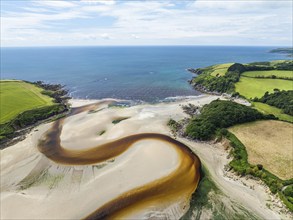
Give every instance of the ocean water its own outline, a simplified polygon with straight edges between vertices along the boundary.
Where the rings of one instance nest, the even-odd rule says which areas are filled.
[[[193,46],[156,46],[146,47],[143,46],[139,47],[50,47],[28,48],[1,48],[1,79],[19,79],[33,81],[41,80],[48,83],[59,83],[64,84],[69,91],[72,97],[77,98],[97,99],[110,97],[115,98],[146,101],[151,102],[158,101],[169,97],[198,95],[199,93],[192,88],[187,81],[193,77],[194,75],[185,70],[189,67],[196,68],[203,67],[215,64],[231,62],[239,62],[244,63],[258,61],[267,61],[279,59],[288,59],[286,55],[269,53],[273,47],[239,47]]]

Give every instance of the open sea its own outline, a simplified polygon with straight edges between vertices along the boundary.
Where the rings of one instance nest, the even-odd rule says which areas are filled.
[[[40,80],[49,83],[59,83],[64,84],[69,91],[72,97],[86,99],[115,98],[134,100],[140,100],[150,102],[155,102],[170,97],[199,95],[199,93],[192,88],[187,81],[196,75],[185,70],[188,68],[196,68],[203,67],[215,64],[235,62],[245,63],[257,61],[266,61],[282,59],[289,59],[286,55],[269,53],[268,51],[276,47],[235,47],[213,46],[138,46],[136,47],[49,47],[27,48],[1,48],[1,79],[19,79],[31,81],[36,81]]]

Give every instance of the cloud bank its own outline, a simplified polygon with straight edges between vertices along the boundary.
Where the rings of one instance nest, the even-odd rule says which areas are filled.
[[[98,0],[64,1],[21,1],[1,0],[1,46],[38,46],[83,45],[275,45],[292,45],[292,0],[265,0],[261,1],[253,0],[219,0],[175,1],[169,0],[152,1]]]

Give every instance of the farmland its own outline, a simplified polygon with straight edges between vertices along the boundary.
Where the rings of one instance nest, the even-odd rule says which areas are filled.
[[[226,73],[228,69],[233,63],[224,63],[226,64],[221,64],[213,66],[213,71],[211,73],[212,76],[224,76]]]
[[[242,73],[242,76],[255,77],[263,76],[264,77],[276,76],[277,77],[291,77],[292,79],[293,75],[292,71],[284,70],[268,70],[266,71],[249,71]]]
[[[248,154],[248,162],[255,165],[257,164],[261,164],[269,171],[277,176],[282,179],[289,179],[293,177],[293,173],[291,172],[293,168],[293,151],[292,147],[293,143],[292,135],[293,125],[289,123],[285,122],[270,120],[263,121],[259,121],[235,126],[229,129],[245,146]]]
[[[282,110],[273,106],[271,106],[267,104],[259,102],[253,102],[253,107],[257,109],[259,111],[265,114],[272,114],[279,118],[279,119],[283,121],[287,121],[293,123],[293,117],[289,115],[282,112]]]
[[[293,86],[293,81],[277,79],[260,79],[256,78],[240,77],[240,81],[235,84],[235,91],[240,93],[243,96],[249,99],[252,98],[258,97],[259,98],[263,96],[267,91],[269,92],[273,92],[275,88],[279,89],[280,90],[292,90]]]
[[[9,121],[16,117],[19,114],[25,111],[46,106],[53,105],[53,99],[41,93],[43,90],[35,85],[21,81],[0,81],[0,96],[1,100],[0,111],[0,123],[4,123]]]

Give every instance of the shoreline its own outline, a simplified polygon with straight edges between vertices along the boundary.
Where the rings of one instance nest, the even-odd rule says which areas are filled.
[[[64,127],[64,135],[61,135],[61,141],[64,142],[64,148],[73,147],[72,143],[77,144],[79,138],[85,138],[88,148],[94,144],[116,139],[132,133],[153,132],[161,133],[173,137],[170,130],[166,124],[168,118],[181,119],[185,117],[181,107],[184,104],[191,103],[202,106],[216,99],[226,97],[208,95],[204,95],[182,100],[182,99],[170,102],[162,102],[154,104],[144,103],[126,108],[110,108],[108,113],[98,112],[94,114],[86,114],[82,113],[77,119],[70,124]],[[228,153],[218,144],[205,142],[201,143],[188,140],[177,136],[176,139],[185,144],[196,154],[198,155],[202,162],[207,168],[211,174],[212,179],[220,189],[234,201],[244,206],[257,213],[261,216],[267,218],[273,216],[277,219],[283,219],[282,215],[275,209],[271,210],[266,204],[266,198],[269,198],[270,194],[267,190],[258,183],[254,190],[244,185],[233,177],[229,179],[225,174],[224,167],[229,161],[227,157]],[[31,149],[35,154],[40,155],[34,147],[32,150],[28,143],[35,143],[43,132],[47,129],[50,123],[45,123],[36,127],[28,134],[24,140],[5,150],[1,151],[1,158],[8,152],[13,152],[16,150],[20,153],[26,149]],[[68,101],[75,107],[90,104],[101,101],[102,100],[80,99],[72,99]],[[111,123],[117,116],[121,117],[130,116],[130,119],[115,126]],[[96,131],[101,130],[106,128],[106,133],[101,136],[93,136]],[[155,122],[154,126],[147,126],[150,121]],[[279,201],[274,200],[272,204],[277,205]],[[119,109],[120,114],[115,116]],[[1,160],[1,165],[6,161]],[[58,193],[53,187],[53,192]],[[84,120],[84,117],[88,117],[88,120]],[[82,137],[79,131],[83,131]],[[54,207],[54,201],[50,206]],[[126,101],[124,100],[114,100],[117,101]],[[106,99],[110,101],[115,99]],[[76,136],[77,139],[71,139]],[[18,163],[23,162],[21,159]]]
[[[221,162],[222,166],[219,170],[218,164],[211,163],[212,166],[208,165],[207,160],[208,152],[202,153],[199,147],[194,148],[193,146],[199,143],[180,137],[176,136],[176,139],[184,143],[196,154],[198,154],[203,163],[208,168],[209,172],[213,173],[212,178],[216,183],[219,188],[225,192],[229,192],[229,188],[226,186],[225,181],[229,182],[233,185],[238,185],[239,188],[247,188],[252,199],[253,198],[252,194],[255,193],[259,196],[254,203],[255,204],[261,201],[261,206],[256,208],[260,210],[264,208],[262,206],[268,207],[270,211],[265,214],[266,218],[273,214],[277,218],[281,219],[289,217],[289,218],[293,217],[292,213],[286,207],[278,196],[271,193],[267,185],[260,180],[258,180],[255,178],[246,176],[242,177],[239,176],[234,173],[233,170],[229,171],[225,171],[225,165],[229,163],[229,159],[227,159],[229,152],[226,150],[219,150],[218,152],[214,152],[216,156]],[[149,103],[144,103],[141,105],[156,105],[161,104],[176,103],[180,104],[185,101],[194,101],[199,100],[204,97],[215,97],[224,99],[228,99],[232,98],[225,94],[219,95],[214,95],[205,93],[198,96],[184,97],[181,100],[180,98],[174,101],[167,102]],[[78,99],[70,99],[74,103],[85,103],[89,104],[95,102],[102,100]],[[241,196],[236,196],[236,199],[240,204],[244,204],[252,209],[256,207],[248,203],[253,201],[247,201],[243,202]],[[222,144],[218,143],[202,142],[198,144],[208,145],[210,150],[217,148],[216,146]],[[240,104],[249,105],[251,104],[249,102],[241,98],[237,99],[233,98],[233,102],[234,101]],[[219,148],[223,148],[223,146],[218,146]],[[174,137],[172,133],[169,134]]]
[[[151,101],[149,102],[141,100],[122,99],[110,98],[93,99],[83,98],[75,98],[73,97],[70,99],[68,101],[69,104],[73,104],[72,107],[77,107],[83,104],[90,104],[101,101],[106,100],[110,100],[120,102],[127,102],[132,103],[136,105],[145,105],[149,104],[150,105],[164,103],[168,103],[187,100],[194,100],[199,99],[203,97],[210,96],[218,96],[220,97],[224,95],[220,94],[217,94],[219,95],[214,94],[202,93],[198,95],[178,96],[169,96],[159,100],[155,101]]]
[[[227,165],[231,159],[229,156],[230,147],[226,148],[223,143],[219,142],[220,143],[207,142],[199,143],[177,136],[178,140],[184,143],[191,148],[191,150],[197,154],[201,160],[202,164],[206,167],[212,179],[222,192],[229,196],[231,199],[257,213],[262,213],[262,218],[267,219],[291,219],[293,215],[283,203],[277,195],[272,194],[266,184],[259,179],[254,178],[247,176],[242,177],[236,174],[231,170],[229,171],[225,169],[225,165]]]

